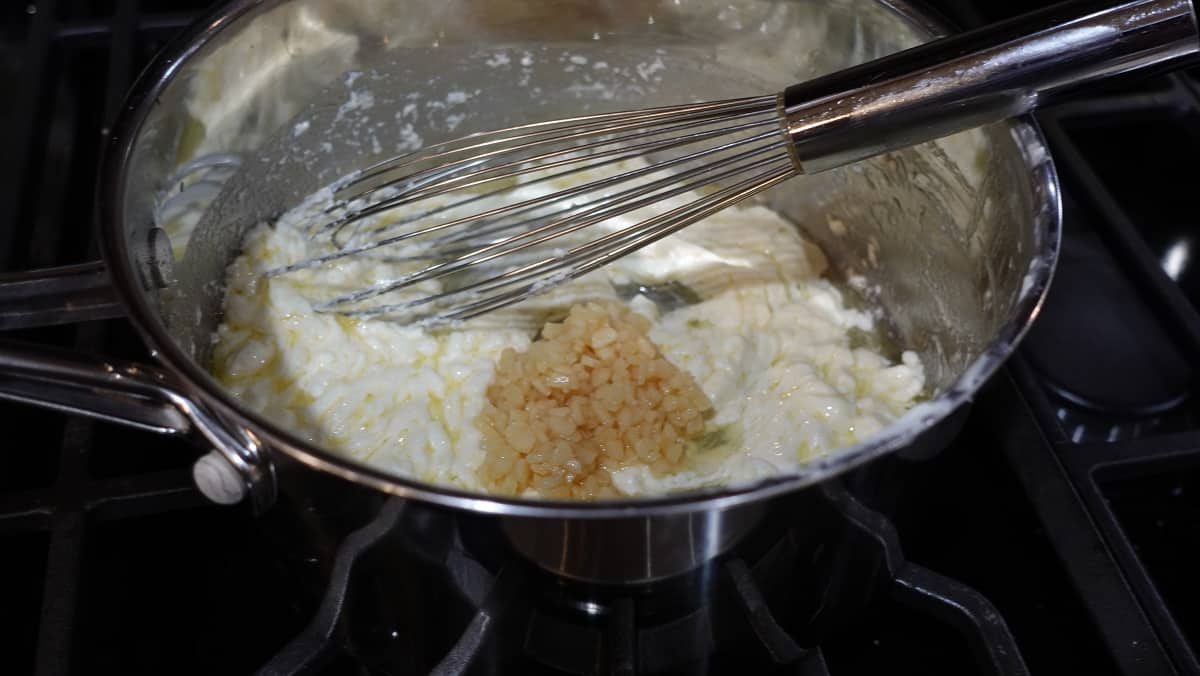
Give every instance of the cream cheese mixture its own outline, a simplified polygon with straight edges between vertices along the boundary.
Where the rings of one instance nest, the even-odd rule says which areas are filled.
[[[243,252],[228,271],[224,319],[214,337],[214,372],[243,402],[300,436],[387,471],[434,483],[484,491],[478,472],[485,455],[476,422],[502,350],[527,348],[548,308],[564,309],[585,300],[621,300],[653,323],[648,336],[669,361],[692,375],[712,403],[714,411],[677,472],[660,475],[638,463],[606,468],[617,491],[626,495],[658,494],[712,485],[733,485],[788,471],[818,456],[858,442],[879,431],[913,405],[925,386],[922,365],[912,351],[893,362],[863,338],[876,331],[873,314],[848,307],[840,289],[822,276],[826,260],[786,220],[761,205],[734,207],[523,305],[437,331],[383,320],[355,320],[313,310],[320,298],[398,276],[396,263],[364,258],[268,278],[265,273],[321,252],[307,228],[321,219],[322,199],[315,198],[271,225],[262,225],[248,234]],[[598,227],[621,227],[631,223],[617,219]],[[610,169],[625,172],[636,165],[627,163]]]

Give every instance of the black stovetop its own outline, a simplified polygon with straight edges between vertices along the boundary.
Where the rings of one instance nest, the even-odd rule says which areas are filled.
[[[712,586],[712,606],[649,612],[645,595],[608,590],[602,614],[584,618],[566,609],[574,589],[539,572],[465,555],[488,547],[479,523],[434,511],[390,517],[431,520],[458,545],[432,558],[389,559],[389,547],[364,553],[360,567],[397,566],[397,576],[347,590],[341,621],[319,609],[322,596],[341,592],[310,584],[322,566],[279,553],[272,521],[206,503],[191,487],[189,469],[197,451],[186,444],[64,415],[0,403],[6,441],[0,443],[0,674],[241,674],[267,666],[277,673],[421,673],[438,665],[447,673],[629,673],[671,663],[677,671],[822,674],[1197,674],[1200,626],[1200,406],[1194,394],[1200,355],[1200,275],[1195,156],[1200,156],[1200,74],[1185,72],[1124,81],[1039,114],[1064,180],[1066,239],[1060,271],[1043,315],[1019,354],[980,394],[954,444],[931,460],[886,459],[829,486],[817,501],[846,524],[850,547],[837,556],[795,559],[787,524],[775,524],[763,547],[736,551],[720,563],[718,579],[675,582]],[[58,1],[0,6],[0,148],[0,271],[78,262],[95,257],[91,206],[98,150],[131,79],[165,41],[209,3],[199,0]],[[127,323],[116,320],[20,332],[11,337],[145,360],[146,356]],[[934,3],[961,26],[993,19],[1036,3],[1006,3],[1003,10],[949,1]],[[776,601],[812,594],[786,582],[796,577],[817,578],[838,603],[814,602],[799,619]],[[726,634],[744,638],[734,650],[721,643]],[[501,628],[481,632],[480,617]]]

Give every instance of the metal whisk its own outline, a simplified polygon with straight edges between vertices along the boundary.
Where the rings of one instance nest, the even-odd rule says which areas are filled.
[[[1195,53],[1198,49],[1196,17],[1190,0],[1137,0],[1092,12],[1080,1],[1059,5],[1010,21],[938,41],[788,88],[782,94],[576,117],[472,135],[369,167],[340,188],[327,219],[310,230],[330,251],[269,273],[279,275],[370,255],[412,263],[400,276],[320,302],[317,310],[361,317],[384,317],[401,321],[443,322],[470,318],[517,302],[587,273],[801,173],[821,171],[1029,111],[1069,86]]]

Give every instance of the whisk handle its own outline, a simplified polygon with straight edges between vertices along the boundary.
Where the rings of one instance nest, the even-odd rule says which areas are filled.
[[[1130,0],[1114,6],[1110,2],[1098,7],[1096,1],[1063,3],[994,25],[947,37],[839,72],[789,87],[783,95],[788,128],[802,172],[814,173],[1030,111],[1079,85],[1200,52],[1196,12],[1191,0]]]

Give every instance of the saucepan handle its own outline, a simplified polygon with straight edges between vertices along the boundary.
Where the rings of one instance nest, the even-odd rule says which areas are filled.
[[[1181,61],[1200,52],[1200,33],[1192,0],[1078,0],[1052,5],[1003,22],[950,36],[790,87],[783,94],[789,132],[794,144],[794,158],[805,174],[818,172],[1032,111],[1085,84],[1143,68]]]
[[[124,312],[115,294],[103,262],[93,261],[88,263],[0,275],[0,330],[9,330],[121,317]]]
[[[154,367],[9,340],[0,340],[0,398],[121,424],[156,433],[191,437],[214,450],[198,459],[192,471],[198,487],[207,498],[222,504],[236,503],[248,496],[256,510],[263,510],[274,501],[274,475],[259,443],[247,432],[225,425],[196,399],[186,396],[167,373]],[[123,311],[110,285],[102,263],[95,263],[0,275],[0,330],[43,326],[123,316]]]

